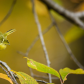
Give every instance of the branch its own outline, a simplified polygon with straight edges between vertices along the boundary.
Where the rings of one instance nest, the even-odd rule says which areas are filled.
[[[26,52],[27,53],[24,53],[20,51],[18,51],[18,53],[24,56],[28,57],[29,52],[32,48],[39,38],[39,35],[37,35],[37,36],[29,47]],[[48,79],[48,77],[44,77],[43,75],[43,77],[33,74],[33,72],[31,68],[29,68],[31,76],[33,77],[44,78],[44,79]],[[49,31],[52,27],[54,24],[53,23],[49,25],[42,33],[43,35]],[[56,77],[52,77],[52,79],[58,79]]]
[[[68,45],[65,40],[62,34],[59,29],[58,25],[57,25],[55,20],[51,13],[49,12],[51,19],[54,24],[57,31],[61,39],[67,50],[71,57],[78,67],[82,68],[84,71],[84,66],[82,65],[81,64],[76,58]]]
[[[0,66],[6,73],[8,76],[15,84],[18,84],[14,76],[14,73],[13,72],[12,73],[10,67],[5,62],[0,61],[0,64],[1,64]],[[6,67],[4,68],[4,67]],[[7,68],[5,69],[5,68]],[[6,69],[8,69],[6,70]],[[2,65],[2,66],[1,66]]]
[[[39,78],[48,79],[49,79],[49,78],[45,76],[41,76],[33,74],[33,77]],[[60,78],[54,77],[51,78],[57,80],[55,79],[59,79]]]
[[[37,25],[40,38],[41,42],[45,55],[47,62],[48,67],[50,67],[50,63],[47,51],[45,45],[44,41],[41,30],[41,26],[39,22],[38,17],[36,13],[34,4],[34,0],[31,0],[32,2],[33,13],[34,15],[35,21]],[[49,82],[51,83],[52,82],[51,75],[50,73],[49,75]]]
[[[30,73],[33,78],[34,76],[34,75],[32,70],[33,69],[29,67]]]
[[[84,11],[80,12],[74,13],[76,17],[82,18],[83,17],[84,19]]]
[[[38,82],[45,83],[49,83],[43,80],[35,80]]]
[[[16,0],[13,0],[13,2],[8,12],[1,22],[0,21],[0,26],[3,24],[10,15],[11,14],[13,9],[16,2]]]
[[[52,9],[59,14],[65,18],[72,23],[73,23],[78,26],[82,28],[83,30],[84,28],[84,23],[80,20],[78,16],[81,16],[79,14],[75,15],[76,14],[72,12],[65,9],[57,4],[51,0],[39,0],[42,2],[46,5],[48,5],[46,6],[50,9]],[[84,17],[84,14],[83,15]]]

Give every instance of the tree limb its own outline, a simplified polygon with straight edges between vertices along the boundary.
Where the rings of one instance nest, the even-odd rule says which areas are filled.
[[[58,25],[57,25],[55,20],[51,13],[49,12],[52,22],[53,22],[56,29],[62,41],[66,48],[72,59],[78,67],[82,68],[84,71],[84,66],[77,60],[70,48],[66,42],[62,34],[59,29]]]
[[[79,19],[80,15],[81,14],[78,14],[74,15],[76,14],[72,12],[67,10],[64,8],[60,6],[56,3],[51,0],[39,0],[44,3],[48,8],[53,10],[65,18],[72,23],[82,28],[83,30],[84,28],[84,23]],[[83,15],[84,17],[84,14]]]

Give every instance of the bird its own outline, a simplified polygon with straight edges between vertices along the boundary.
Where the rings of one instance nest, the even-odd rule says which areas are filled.
[[[14,29],[10,29],[10,30],[4,33],[0,32],[0,51],[6,48],[6,46],[10,44],[7,38],[7,36],[11,34],[17,30]]]

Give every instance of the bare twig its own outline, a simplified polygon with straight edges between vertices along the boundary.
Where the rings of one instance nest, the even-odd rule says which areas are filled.
[[[26,52],[27,53],[24,53],[20,51],[18,51],[18,53],[24,56],[28,56],[29,52],[32,48],[39,38],[39,35],[37,35],[37,36],[29,47]],[[49,79],[49,77],[41,76],[33,74],[33,72],[31,68],[29,68],[30,72],[32,77],[41,78],[45,79]],[[54,24],[53,23],[49,25],[42,33],[44,35],[46,33],[51,29]],[[52,79],[59,79],[56,77],[52,77]]]
[[[83,17],[84,19],[84,11],[80,12],[74,13],[76,17],[82,18]]]
[[[22,51],[17,51],[17,53],[23,55],[23,56],[27,56],[26,53],[20,52]]]
[[[27,50],[26,53],[24,53],[20,51],[18,51],[18,53],[24,56],[28,57],[29,52],[32,48],[39,38],[39,34],[34,40]],[[48,79],[48,77],[44,77],[38,76],[34,74],[33,73],[32,69],[30,67],[29,69],[32,77],[37,77],[41,78]],[[53,23],[49,25],[48,28],[45,29],[42,33],[43,35],[51,29],[54,24]],[[54,79],[56,79],[56,77],[51,78]]]
[[[32,68],[29,67],[30,72],[32,77],[34,77],[33,70],[32,72]]]
[[[4,71],[5,71],[8,77],[11,78],[12,82],[13,80],[9,73],[4,67],[0,65],[0,66],[3,70]]]
[[[38,78],[49,79],[49,77],[43,76],[41,76],[33,74],[33,78],[34,77]],[[51,78],[54,79],[58,79],[60,78],[54,77]]]
[[[44,41],[41,30],[41,26],[39,22],[38,17],[36,13],[34,4],[34,0],[30,0],[32,1],[32,6],[35,19],[35,21],[37,25],[40,38],[41,42],[45,55],[47,62],[47,64],[50,68],[50,63],[47,51],[45,45]],[[50,73],[49,75],[49,82],[51,83],[52,82],[51,75]]]
[[[16,2],[16,0],[13,0],[13,2],[10,8],[10,9],[4,18],[0,23],[0,26],[3,24],[10,15],[11,14],[13,9]]]
[[[84,68],[83,64],[82,66],[81,64],[76,58],[68,45],[65,40],[62,34],[59,29],[58,25],[57,25],[55,20],[50,12],[49,12],[51,19],[54,24],[57,31],[61,39],[67,50],[71,57],[78,67],[82,68],[83,70]]]
[[[46,5],[48,5],[46,6],[50,9],[52,9],[65,18],[72,23],[76,24],[77,25],[83,29],[84,29],[84,23],[77,17],[81,15],[78,14],[74,15],[76,14],[72,12],[67,10],[64,8],[60,6],[56,3],[51,0],[39,0],[42,2]]]
[[[18,51],[18,53],[24,56],[28,56],[29,52],[32,48],[39,38],[39,35],[37,35],[37,36],[28,48],[26,52],[27,53],[23,53],[20,51]],[[53,25],[53,23],[49,25],[48,28],[45,29],[42,33],[43,35],[51,29]]]
[[[13,81],[15,84],[18,84],[14,76],[14,73],[13,72],[12,73],[10,67],[5,62],[0,61],[0,64],[1,64],[0,66],[6,73],[8,75],[8,77],[10,77],[11,80]],[[4,67],[6,67],[4,68]],[[5,69],[5,68],[7,68]],[[2,66],[1,65],[2,65]],[[7,70],[6,70],[7,69]]]
[[[49,83],[43,80],[35,80],[38,82],[45,83]]]

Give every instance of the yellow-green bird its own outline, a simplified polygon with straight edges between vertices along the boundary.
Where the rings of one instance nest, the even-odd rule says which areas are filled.
[[[9,46],[9,41],[7,40],[7,36],[16,31],[14,30],[16,29],[12,29],[4,33],[0,32],[0,50],[1,50],[5,49],[8,44]]]

